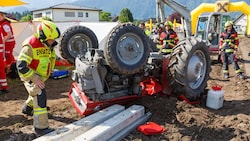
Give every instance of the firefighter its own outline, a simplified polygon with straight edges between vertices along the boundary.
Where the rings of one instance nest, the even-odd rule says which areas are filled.
[[[55,64],[56,56],[54,48],[57,44],[56,39],[60,37],[60,32],[57,26],[53,22],[47,21],[42,21],[37,27],[37,33],[26,39],[23,43],[23,47],[17,59],[17,63],[16,63],[19,76],[24,83],[24,85],[29,94],[28,98],[24,104],[22,110],[23,113],[32,116],[33,114],[33,120],[35,131],[38,135],[43,135],[49,133],[55,129],[50,128],[48,123],[47,102],[45,87],[45,82],[49,77],[53,69]]]
[[[8,84],[7,82],[5,69],[6,67],[5,57],[4,48],[5,48],[4,44],[4,40],[1,28],[0,29],[0,80],[1,88],[0,95],[6,93],[8,93]]]
[[[219,48],[223,65],[223,70],[224,78],[228,79],[229,77],[229,70],[228,65],[230,60],[234,66],[235,71],[238,77],[242,79],[244,79],[244,77],[240,68],[237,62],[236,54],[238,49],[239,42],[238,35],[234,28],[233,27],[233,22],[231,21],[227,21],[225,24],[225,31],[222,32],[220,38],[220,44]]]
[[[170,21],[166,21],[164,25],[165,25],[165,31],[162,32],[160,36],[160,41],[161,39],[163,41],[163,45],[161,49],[160,48],[160,52],[164,54],[168,54],[172,52],[173,52],[173,47],[177,44],[179,40],[177,35],[175,31],[173,29],[173,23]]]
[[[15,46],[16,42],[14,36],[13,30],[11,24],[11,22],[7,19],[5,17],[4,13],[1,13],[0,11],[0,24],[3,32],[5,48],[5,54],[7,66],[8,68],[14,61],[15,63],[15,59],[13,55],[13,50]]]

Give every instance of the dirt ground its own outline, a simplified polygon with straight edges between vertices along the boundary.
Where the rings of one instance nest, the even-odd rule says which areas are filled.
[[[213,140],[220,141],[250,141],[250,135],[250,71],[246,72],[247,68],[249,71],[250,60],[250,56],[247,56],[250,51],[249,42],[250,44],[250,38],[241,38],[240,41],[239,63],[241,67],[245,72],[246,80],[240,80],[234,76],[234,71],[231,65],[230,70],[230,77],[228,81],[224,80],[222,76],[221,64],[212,64],[211,67],[210,79],[208,83],[207,89],[211,89],[211,86],[216,85],[222,85],[225,92],[224,99],[224,106],[220,109],[216,110],[206,107],[206,95],[200,104],[195,105],[191,105],[174,97],[147,96],[147,97],[133,103],[142,105],[153,114],[148,121],[152,121],[162,126],[167,130],[163,133],[158,135],[148,136],[145,135],[135,129],[125,138],[122,140],[127,141],[173,141],[209,141]],[[20,80],[9,80],[10,89],[10,93],[0,96],[0,140],[5,141],[28,141],[36,138],[33,133],[32,118],[26,116],[21,113],[21,108],[27,96],[26,90]],[[70,77],[67,78],[59,79],[58,80],[50,79],[46,82],[46,86],[48,98],[49,114],[49,122],[51,127],[57,129],[82,118],[78,114],[73,107],[70,102],[67,95],[71,85],[72,81]]]

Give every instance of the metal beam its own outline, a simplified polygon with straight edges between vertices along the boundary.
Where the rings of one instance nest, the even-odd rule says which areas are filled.
[[[173,0],[162,0],[162,2],[163,2],[171,8],[180,14],[181,14],[184,19],[185,23],[181,23],[185,25],[186,35],[186,36],[190,36],[191,34],[191,11],[184,6],[177,2]]]

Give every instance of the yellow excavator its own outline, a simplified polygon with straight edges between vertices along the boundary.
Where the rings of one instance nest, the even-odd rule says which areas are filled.
[[[250,21],[250,11],[248,10],[250,7],[247,3],[243,1],[239,2],[233,2],[233,3],[228,0],[217,0],[214,4],[212,3],[203,3],[191,11],[184,6],[180,4],[174,0],[156,0],[156,18],[157,22],[165,22],[164,7],[166,5],[170,7],[177,12],[182,15],[182,19],[184,27],[184,30],[185,36],[189,36],[193,35],[202,39],[207,45],[208,46],[211,53],[218,53],[219,41],[220,34],[224,29],[224,25],[226,21],[231,20],[229,13],[231,12],[235,12],[240,11],[246,15],[248,17],[247,22],[246,35],[250,37],[250,27],[249,29]]]

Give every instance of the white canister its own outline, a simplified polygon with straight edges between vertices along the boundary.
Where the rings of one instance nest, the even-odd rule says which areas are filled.
[[[208,91],[206,102],[206,106],[213,109],[219,109],[223,107],[224,97],[224,91],[222,90],[222,86],[212,86],[212,89]]]

